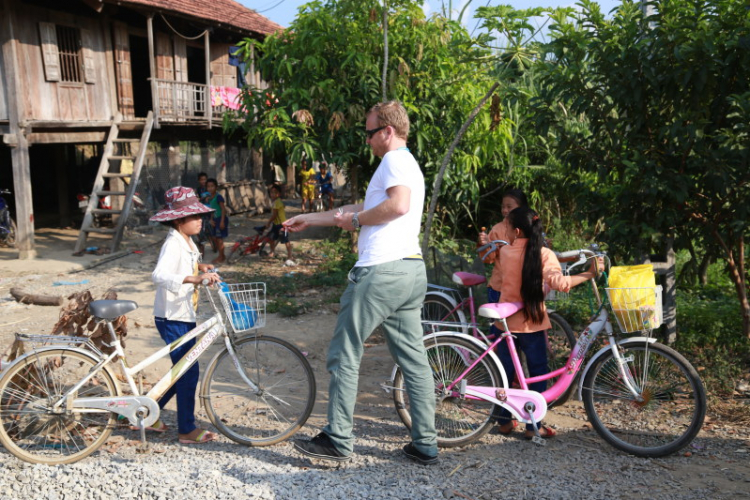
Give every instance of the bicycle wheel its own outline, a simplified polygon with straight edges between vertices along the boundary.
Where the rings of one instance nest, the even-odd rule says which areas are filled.
[[[428,293],[425,297],[422,307],[421,313],[421,317],[424,335],[448,329],[457,331],[461,333],[468,333],[464,313],[444,297],[440,295],[432,294]],[[456,323],[455,329],[448,326],[432,325],[428,321],[444,323]]]
[[[435,424],[438,436],[438,447],[453,447],[466,445],[478,440],[490,430],[493,424],[492,413],[495,405],[487,401],[456,397],[444,393],[443,387],[460,376],[483,352],[474,345],[464,339],[446,336],[425,341],[425,346],[435,382],[436,406]],[[502,381],[499,371],[490,357],[486,355],[464,378],[469,386],[502,387]],[[409,410],[409,400],[402,371],[398,367],[393,382],[393,397],[398,415],[407,428],[411,429],[411,418]]]
[[[107,440],[116,422],[116,414],[99,410],[69,409],[64,402],[58,409],[53,409],[51,405],[76,384],[90,373],[97,363],[95,357],[62,348],[30,354],[11,366],[0,379],[0,441],[9,452],[24,461],[47,464],[65,464],[77,461],[93,453]],[[88,397],[111,397],[119,394],[119,389],[111,373],[103,368],[73,396],[77,398]]]
[[[12,218],[8,217],[7,222],[7,230],[0,238],[2,240],[2,244],[6,246],[11,248],[15,247],[17,230],[17,227],[15,222]]]
[[[564,366],[573,348],[577,341],[576,337],[572,329],[565,319],[556,312],[551,312],[548,314],[552,327],[547,332],[548,364],[550,371],[554,371]],[[572,383],[566,392],[555,400],[549,402],[548,408],[561,405],[569,399],[578,384]]]
[[[312,411],[316,395],[316,386],[313,371],[304,355],[293,345],[283,340],[266,336],[244,337],[233,344],[237,360],[247,376],[259,389],[254,391],[241,377],[231,356],[226,348],[213,359],[208,367],[202,387],[201,394],[207,414],[216,428],[229,438],[238,443],[251,446],[268,446],[286,440],[305,424]]]
[[[227,264],[234,264],[249,253],[249,249],[251,242],[248,238],[235,243],[227,257]]]
[[[621,353],[626,362],[623,366],[640,394],[640,400],[635,398],[625,384],[616,360],[611,352],[607,352],[586,374],[583,387],[583,400],[587,415],[594,428],[602,438],[616,448],[634,455],[644,457],[660,457],[676,452],[691,442],[702,426],[706,410],[706,396],[704,387],[696,371],[685,358],[672,349],[659,343],[633,342],[621,347]]]

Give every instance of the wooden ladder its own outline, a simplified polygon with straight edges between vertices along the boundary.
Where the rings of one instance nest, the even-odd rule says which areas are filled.
[[[139,177],[145,157],[150,134],[154,123],[153,114],[150,110],[144,122],[123,122],[122,116],[118,111],[110,129],[102,158],[88,203],[74,252],[80,252],[86,247],[87,239],[90,233],[108,234],[112,236],[110,247],[110,252],[116,252],[122,240],[123,234],[132,205]],[[119,216],[113,228],[100,228],[94,226],[94,215],[106,215]],[[124,197],[121,209],[103,209],[98,206],[100,197],[109,196],[111,200],[116,197]],[[105,179],[123,179],[130,178],[129,183],[123,191],[104,189]],[[133,164],[132,172],[110,172],[112,161],[122,162],[122,160],[131,160]],[[138,131],[142,128],[141,138],[119,138],[120,131],[125,129]],[[133,149],[137,145],[138,149],[137,153],[133,153]]]

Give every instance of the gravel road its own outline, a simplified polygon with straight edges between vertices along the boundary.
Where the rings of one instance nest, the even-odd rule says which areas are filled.
[[[614,499],[624,498],[677,499],[721,499],[750,498],[750,433],[746,427],[711,419],[689,449],[663,459],[643,459],[625,455],[607,445],[590,427],[578,401],[552,410],[546,421],[558,429],[558,436],[540,448],[523,439],[520,431],[511,436],[487,435],[481,442],[465,448],[442,450],[440,463],[427,467],[410,462],[399,451],[409,439],[388,398],[377,386],[388,377],[391,365],[384,345],[365,350],[355,428],[358,437],[353,461],[339,466],[295,455],[289,442],[266,448],[246,448],[221,437],[214,444],[186,446],[177,444],[174,407],[167,407],[163,415],[171,429],[164,435],[149,434],[152,452],[136,454],[137,432],[118,428],[100,451],[76,464],[61,466],[32,465],[18,460],[0,447],[0,499],[38,498],[43,499],[181,499],[185,498],[252,499]],[[149,306],[153,298],[149,277],[158,245],[143,254],[115,261],[109,265],[73,275],[32,275],[0,279],[0,347],[4,350],[15,331],[47,332],[56,319],[57,309],[20,305],[8,298],[9,285],[22,286],[33,292],[49,291],[53,281],[80,281],[87,279],[96,296],[113,284],[118,284],[122,298],[133,298],[143,306],[132,314],[128,352],[156,346]],[[335,317],[330,311],[317,311],[289,320],[270,317],[265,333],[284,336],[307,350],[318,381],[318,405],[300,437],[313,436],[324,423],[327,376],[324,367],[325,351]],[[60,294],[79,290],[76,286],[68,286]],[[208,426],[206,415],[199,413],[199,418]],[[134,359],[142,359],[142,353],[136,351]]]

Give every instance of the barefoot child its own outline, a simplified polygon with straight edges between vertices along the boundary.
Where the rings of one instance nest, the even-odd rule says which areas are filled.
[[[190,237],[199,233],[201,228],[201,215],[213,211],[200,202],[191,188],[179,186],[169,189],[165,194],[166,207],[149,219],[170,227],[151,278],[157,287],[154,308],[155,324],[164,342],[168,345],[196,327],[197,290],[194,286],[207,279],[209,283],[219,282],[221,278],[213,271],[213,266],[200,263],[200,253]],[[199,377],[199,366],[195,363],[164,395],[159,402],[162,409],[175,394],[177,399],[178,435],[181,444],[198,444],[212,441],[217,436],[213,433],[197,427],[194,414],[197,384]],[[169,354],[174,364],[179,361],[195,344],[194,338]],[[148,430],[165,433],[167,426],[158,419]]]
[[[214,212],[214,216],[210,223],[211,227],[209,233],[209,237],[213,239],[218,257],[211,262],[214,264],[219,264],[226,261],[224,245],[224,240],[228,235],[228,217],[224,198],[217,192],[218,186],[216,179],[211,178],[207,180],[208,195],[203,202],[210,207]]]

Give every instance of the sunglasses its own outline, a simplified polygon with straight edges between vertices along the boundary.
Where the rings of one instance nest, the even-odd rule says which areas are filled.
[[[366,135],[368,139],[372,139],[373,136],[378,132],[388,127],[386,126],[382,126],[377,128],[369,130],[365,130]]]

